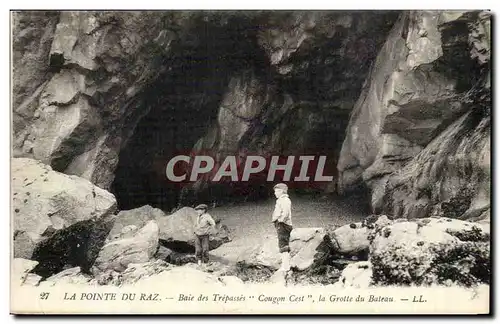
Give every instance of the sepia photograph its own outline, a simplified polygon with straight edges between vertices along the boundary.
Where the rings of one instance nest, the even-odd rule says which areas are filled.
[[[491,256],[491,97],[492,13],[489,9],[463,10],[10,10],[10,314],[25,314],[491,314]]]

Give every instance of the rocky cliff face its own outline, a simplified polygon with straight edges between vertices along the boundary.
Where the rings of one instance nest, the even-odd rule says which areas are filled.
[[[38,51],[43,50],[35,67],[23,64],[23,60],[14,61],[14,67],[16,75],[31,75],[38,70],[54,72],[40,88],[29,88],[29,102],[14,106],[14,111],[24,110],[24,123],[20,125],[15,135],[14,155],[32,157],[52,166],[55,170],[84,177],[103,188],[108,188],[112,181],[120,147],[127,138],[139,116],[147,112],[147,108],[138,111],[137,95],[150,80],[155,78],[161,70],[162,53],[167,52],[171,37],[161,28],[166,17],[146,12],[125,12],[119,15],[108,12],[67,12],[52,16],[48,27],[43,27],[47,20],[46,16],[32,17],[36,30],[46,30],[43,46],[36,46],[41,40],[34,38],[21,38],[29,27],[19,26],[19,32],[14,31],[14,39],[21,44],[19,52],[28,51],[24,56],[30,56],[31,47]],[[26,12],[13,14],[20,20],[25,19]]]
[[[262,177],[244,185],[217,185],[202,177],[197,183],[181,184],[166,181],[165,170],[167,161],[178,153],[213,155],[218,166],[227,155],[236,155],[243,164],[247,155],[327,155],[326,173],[335,177],[333,183],[321,183],[313,190],[349,192],[362,188],[370,189],[373,209],[397,217],[418,217],[444,212],[453,217],[467,218],[487,215],[489,206],[489,61],[490,53],[489,14],[481,12],[226,12],[26,12],[14,13],[13,37],[14,63],[14,156],[34,158],[63,173],[80,176],[115,194],[121,210],[148,204],[165,209],[199,199],[268,194],[268,184]]]
[[[395,217],[413,218],[445,213],[450,217],[469,219],[487,215],[489,207],[490,161],[490,37],[489,14],[481,12],[414,12],[403,14],[393,28],[374,64],[366,81],[364,89],[353,110],[338,163],[340,187],[344,192],[365,186],[371,189],[373,212],[384,212]]]

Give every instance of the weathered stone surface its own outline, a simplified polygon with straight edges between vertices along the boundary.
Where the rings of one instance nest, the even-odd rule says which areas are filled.
[[[290,239],[291,258],[290,263],[291,268],[301,271],[305,270],[313,266],[324,262],[330,255],[333,246],[327,233],[324,228],[297,228],[292,231]]]
[[[34,269],[39,262],[21,258],[14,258],[11,262],[11,274],[10,276],[12,285],[36,285],[41,278],[40,276],[36,276],[36,278],[32,278],[33,274],[28,273]]]
[[[92,277],[87,274],[83,274],[78,266],[73,268],[67,269],[52,276],[48,278],[40,283],[40,287],[50,287],[58,285],[62,285],[63,286],[68,284],[75,285],[87,285],[92,281]]]
[[[344,109],[351,109],[353,102],[350,96],[351,91],[357,95],[361,87],[369,67],[369,63],[374,59],[378,50],[399,13],[394,11],[358,12],[294,11],[296,12],[280,12],[264,15],[260,23],[267,27],[259,30],[257,39],[260,45],[265,51],[271,64],[281,76],[291,79],[291,85],[297,94],[307,100],[329,101],[340,106]],[[349,71],[343,70],[343,66],[350,66]],[[335,82],[333,87],[331,82],[334,78]]]
[[[338,282],[334,283],[334,287],[339,288],[369,288],[371,284],[372,274],[371,263],[367,261],[362,261],[350,264],[343,270]]]
[[[166,271],[162,271],[156,274],[142,277],[140,281],[141,286],[158,287],[159,283],[165,284],[166,283],[174,283],[176,286],[187,282],[195,287],[201,287],[205,285],[215,285],[224,286],[224,284],[220,281],[218,276],[200,270],[190,265],[185,265],[183,266],[173,267]],[[135,285],[132,281],[130,284]]]
[[[88,226],[87,231],[96,224],[108,218],[116,208],[116,200],[112,194],[95,186],[87,180],[74,176],[68,176],[52,170],[50,167],[35,160],[24,158],[13,158],[11,162],[12,170],[12,187],[14,246],[14,257],[36,258],[34,251],[41,249],[48,239],[56,236],[63,232],[69,234],[75,225],[83,232],[82,226]],[[82,237],[73,244],[86,244],[86,239]],[[42,263],[38,266],[43,266],[42,259],[36,259]],[[59,242],[65,246],[68,245],[64,242]]]
[[[342,226],[336,229],[332,232],[330,234],[332,241],[337,251],[343,254],[355,254],[362,251],[367,250],[369,246],[368,236],[370,231],[367,227],[362,226],[362,223],[353,223],[346,225]]]
[[[146,225],[150,220],[155,220],[158,218],[166,217],[164,212],[158,208],[154,208],[148,205],[146,205],[141,207],[130,210],[123,210],[118,213],[115,220],[114,225],[109,234],[107,240],[110,241],[116,240],[120,238],[124,238],[133,236],[136,232]]]
[[[328,258],[333,247],[325,229],[321,228],[294,228],[291,233],[290,240],[290,266],[297,270],[302,271],[314,266],[320,264]],[[241,253],[237,261],[249,266],[261,266],[276,270],[281,266],[281,257],[277,242],[263,244],[249,248]],[[269,238],[265,238],[264,241],[268,241]]]
[[[27,127],[36,120],[35,111],[37,108],[37,101],[43,88],[52,75],[52,72],[48,71],[49,63],[49,54],[55,29],[59,16],[59,12],[53,11],[23,11],[18,12],[14,11],[12,14],[12,55],[13,117],[13,147],[15,156],[24,155],[21,149],[25,138],[29,133]]]
[[[94,273],[101,272],[111,269],[120,272],[125,270],[130,263],[142,263],[147,262],[152,259],[158,248],[159,241],[159,227],[155,220],[151,220],[131,237],[121,238],[108,242],[102,249],[94,264],[95,269],[93,271]]]
[[[182,242],[186,243],[192,247],[194,247],[194,226],[198,216],[194,208],[188,207],[184,207],[170,215],[157,217],[156,220],[158,223],[160,230],[160,238],[166,242]],[[230,241],[229,232],[225,226],[220,224],[218,220],[214,219],[217,223],[214,229],[212,229],[209,240],[209,245],[210,249],[214,249],[225,243]]]
[[[413,222],[407,221],[401,221],[385,227],[376,232],[370,247],[370,260],[373,271],[373,285],[418,285],[441,284],[458,284],[467,286],[490,282],[490,234],[474,223],[448,218],[428,218]]]
[[[127,286],[148,285],[163,285],[170,282],[172,286],[185,282],[189,282],[195,284],[216,284],[222,286],[236,287],[244,284],[242,280],[232,275],[224,274],[226,271],[220,264],[201,269],[197,265],[189,264],[181,266],[173,266],[161,260],[157,260],[144,263],[132,263],[128,265],[127,269],[122,272],[118,272],[110,270],[99,274],[92,282],[101,285]]]
[[[477,11],[451,13],[442,11],[415,11],[403,13],[389,35],[366,80],[366,86],[356,104],[351,117],[337,167],[340,173],[339,187],[344,193],[361,185],[371,188],[373,212],[386,213],[399,217],[425,217],[433,213],[437,200],[444,201],[450,198],[441,197],[436,200],[435,195],[454,196],[465,186],[460,185],[454,189],[443,183],[441,179],[455,178],[454,174],[464,174],[463,181],[472,183],[472,187],[484,188],[489,181],[489,175],[471,181],[466,168],[482,170],[486,165],[475,157],[485,154],[489,156],[489,105],[489,58],[490,54],[489,29],[489,13]],[[469,127],[458,127],[456,133],[450,132],[448,126],[473,111],[484,117],[482,136],[472,131],[477,123]],[[462,156],[466,146],[472,154],[472,158],[459,162],[455,156]],[[404,166],[406,175],[413,173],[412,179],[396,175]],[[415,185],[422,180],[430,185],[426,188]],[[459,146],[461,134],[471,139],[463,141]],[[408,202],[401,203],[403,196],[410,197]],[[406,181],[402,188],[397,187]]]
[[[484,212],[490,209],[490,181],[491,177],[490,154],[490,118],[485,116],[479,111],[471,111],[463,116],[445,130],[420,153],[402,169],[389,176],[383,188],[384,192],[381,207],[383,211],[396,217],[412,218],[427,217],[433,215],[469,220],[479,220],[487,216]]]
[[[32,114],[37,117],[26,123],[26,130],[17,137],[24,155],[41,159],[59,171],[64,171],[67,167],[69,173],[85,177],[103,188],[109,188],[112,180],[112,172],[117,163],[122,133],[120,129],[114,130],[105,126],[111,123],[123,126],[129,114],[136,108],[130,101],[151,79],[156,77],[163,69],[157,58],[167,52],[173,37],[156,22],[168,16],[137,11],[124,13],[87,11],[83,12],[64,11],[56,14],[56,24],[49,24],[45,34],[41,39],[42,45],[39,50],[44,52],[46,64],[38,64],[37,68],[46,73],[50,67],[55,72],[49,82],[43,85],[40,98],[36,97]],[[122,106],[129,106],[131,110],[127,112],[121,111]],[[124,137],[128,137],[127,132],[123,131]],[[32,94],[37,88],[31,88]],[[18,16],[25,19],[22,13]]]
[[[165,261],[170,262],[172,255],[176,253],[173,251],[161,245],[158,248],[158,249],[154,256],[155,259],[161,260]]]
[[[141,279],[156,275],[162,272],[170,269],[169,264],[162,260],[155,260],[142,263],[129,263],[124,271],[119,272],[109,269],[101,273],[97,274],[93,282],[99,285],[113,285],[118,286],[130,284],[134,284],[140,281]]]
[[[266,237],[262,240],[265,242],[270,242],[245,249],[247,250],[242,251],[237,261],[246,265],[257,266],[261,266],[275,270],[278,269],[281,263],[281,258],[276,238],[272,241],[270,237]]]

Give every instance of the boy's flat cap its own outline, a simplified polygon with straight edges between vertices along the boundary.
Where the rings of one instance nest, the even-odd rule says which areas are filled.
[[[289,187],[285,184],[283,183],[279,183],[277,184],[272,188],[274,189],[278,189],[287,190],[288,188]]]
[[[200,204],[196,206],[195,209],[196,210],[205,209],[203,210],[208,210],[208,206],[205,204]]]

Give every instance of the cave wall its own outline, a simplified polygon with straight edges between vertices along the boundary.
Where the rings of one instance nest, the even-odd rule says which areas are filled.
[[[152,104],[144,90],[162,73],[172,67],[164,62],[172,56],[170,52],[171,44],[192,42],[189,31],[199,14],[187,12],[127,11],[123,12],[101,11],[65,11],[52,14],[35,14],[27,11],[13,12],[14,20],[21,21],[32,19],[30,24],[15,24],[13,32],[14,43],[22,44],[14,48],[14,58],[14,72],[20,76],[38,75],[43,71],[46,75],[44,83],[38,88],[30,85],[29,81],[14,90],[14,97],[27,98],[21,105],[18,98],[14,102],[14,115],[14,156],[32,157],[52,166],[55,170],[84,177],[103,188],[108,189],[113,181],[120,150],[125,147],[138,121],[149,112]],[[41,38],[28,37],[32,30],[45,31]],[[36,56],[36,64],[25,64],[26,58]]]
[[[489,170],[489,96],[490,18],[487,12],[385,11],[263,11],[223,12],[184,11],[166,12],[131,11],[121,12],[13,12],[13,157],[31,157],[50,165],[56,170],[88,179],[99,187],[113,191],[126,209],[147,203],[167,209],[173,205],[216,196],[224,197],[269,194],[268,183],[261,177],[241,187],[226,183],[222,188],[205,177],[196,182],[180,185],[166,182],[165,163],[176,154],[211,154],[219,164],[226,155],[237,155],[243,164],[246,155],[327,155],[326,173],[334,175],[334,182],[315,185],[313,190],[346,193],[369,189],[373,211],[400,217],[417,217],[445,211],[455,217],[481,217],[488,214]],[[461,199],[466,200],[467,211],[453,209]]]
[[[421,11],[406,13],[398,20],[378,56],[352,113],[338,164],[340,188],[345,193],[360,187],[368,187],[372,194],[372,207],[374,212],[383,212],[396,217],[412,218],[440,214],[442,206],[448,204],[462,204],[466,207],[452,213],[454,218],[467,217],[473,208],[483,211],[488,208],[490,133],[490,87],[489,83],[490,63],[490,15],[485,12],[451,12]]]
[[[336,177],[336,160],[339,154],[349,116],[373,60],[400,12],[346,12],[267,12],[257,17],[256,44],[264,50],[266,65],[257,71],[252,67],[232,75],[220,106],[217,120],[195,146],[193,152],[209,152],[214,156],[216,166],[220,166],[227,155],[238,156],[237,164],[243,168],[248,155],[257,155],[265,157],[269,160],[271,156],[308,155],[328,157],[324,174]],[[182,197],[193,202],[196,198],[218,200],[225,197],[234,196],[242,199],[266,197],[270,191],[266,168],[259,175],[253,175],[248,183],[211,183],[208,175],[185,187]],[[289,182],[290,187],[296,190],[335,192],[335,182],[310,183]],[[297,159],[294,169],[297,176],[300,165]],[[281,181],[279,175],[274,181]]]

